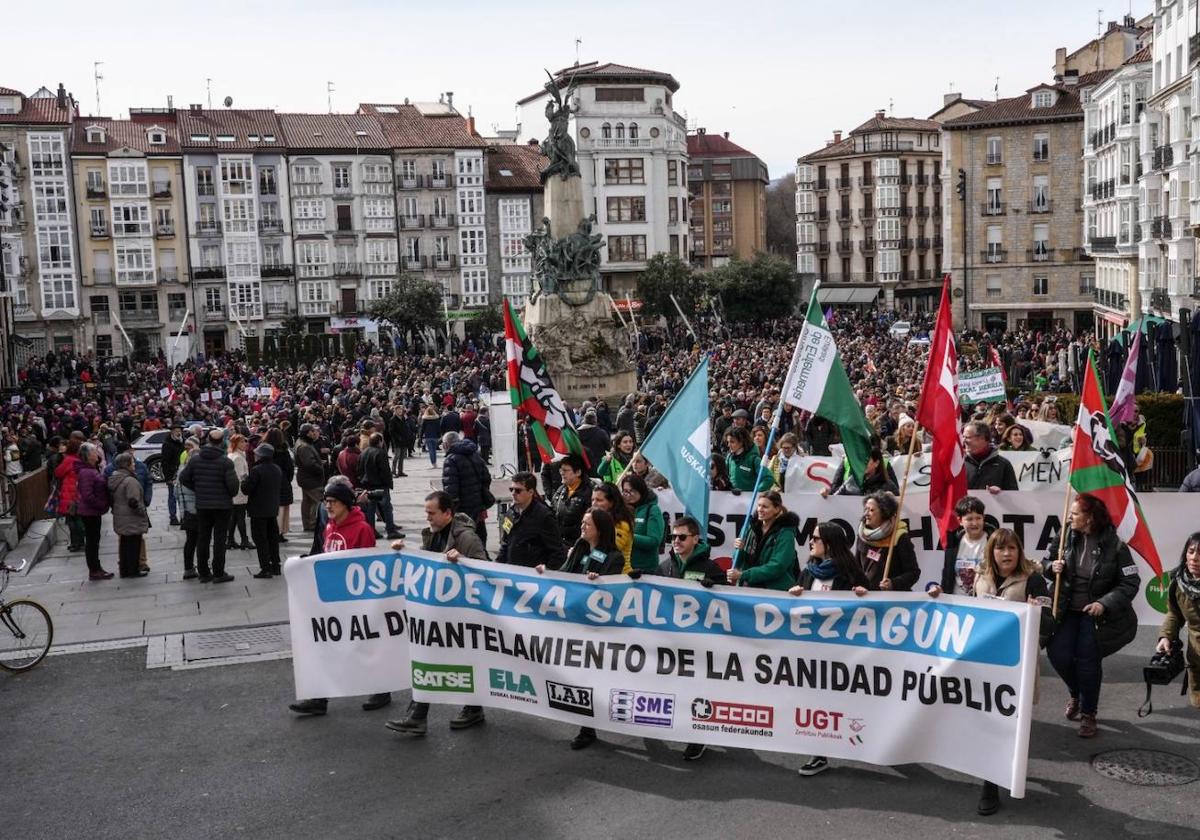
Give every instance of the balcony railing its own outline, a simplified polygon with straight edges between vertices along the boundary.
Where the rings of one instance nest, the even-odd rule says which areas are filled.
[[[119,311],[118,316],[121,323],[127,325],[137,325],[156,324],[161,322],[159,310],[155,309],[128,309]]]
[[[274,236],[283,235],[284,231],[282,219],[274,218],[261,218],[258,222],[258,227],[261,234]]]
[[[291,310],[289,306],[286,302],[267,302],[265,305],[265,312],[267,316],[285,316],[290,314]]]
[[[201,266],[197,267],[192,270],[192,279],[197,280],[224,279],[226,275],[225,267],[221,265],[215,265],[211,266]]]
[[[429,189],[449,189],[454,187],[454,176],[450,174],[444,174],[440,176],[436,175],[427,176],[427,185]]]
[[[260,196],[270,196],[279,194],[277,184],[274,180],[266,181],[260,179],[258,190]]]
[[[293,270],[291,266],[283,265],[262,265],[260,268],[260,277],[265,278],[272,278],[289,277],[293,275]]]
[[[1050,259],[1050,249],[1043,245],[1026,251],[1027,261],[1032,262],[1048,262]]]
[[[914,245],[913,239],[909,238],[904,238],[899,241],[899,248],[903,251],[907,252],[912,250]]]
[[[93,283],[97,285],[112,285],[114,276],[112,269],[94,269],[92,272]]]
[[[353,189],[351,184],[335,184],[332,190],[332,194],[336,197],[349,197],[353,195]]]
[[[816,254],[823,256],[827,256],[830,252],[830,243],[827,241],[819,241],[816,246]]]
[[[988,153],[986,156],[986,165],[1002,165],[1002,154],[998,154]]]
[[[342,262],[340,263],[335,263],[333,267],[333,273],[335,277],[360,276],[361,272],[360,264],[356,262]]]
[[[215,196],[215,185],[199,183],[196,186],[197,195],[204,196]]]
[[[1045,199],[1028,202],[1028,212],[1031,214],[1047,214],[1052,212],[1053,204],[1051,200]]]
[[[428,263],[427,258],[418,256],[416,257],[405,256],[400,259],[405,271],[421,271],[428,267]]]
[[[155,228],[155,236],[158,238],[170,238],[175,236],[175,225],[172,223],[158,223]]]
[[[828,179],[819,179],[816,181],[815,190],[818,191],[827,191],[829,188],[829,183]]]
[[[837,253],[841,256],[846,256],[853,253],[853,241],[843,240],[836,243],[836,247]]]
[[[414,175],[410,176],[397,176],[397,188],[403,190],[412,190],[419,189],[422,183],[421,176]]]
[[[933,246],[934,250],[942,250],[943,246],[943,238],[941,235],[933,237]]]
[[[927,251],[931,246],[931,239],[924,237],[916,239],[916,246],[918,251]]]
[[[1125,294],[1100,288],[1093,288],[1092,293],[1096,302],[1100,305],[1121,312],[1126,312],[1128,304],[1126,295]]]
[[[202,319],[209,322],[218,321],[223,321],[227,320],[226,312],[223,306],[205,306],[200,312]]]
[[[853,217],[851,211],[847,209],[837,211],[837,220],[843,224],[851,221]]]
[[[158,270],[158,278],[160,283],[174,283],[179,281],[178,267],[172,266],[170,267],[160,267]]]
[[[90,227],[90,234],[92,239],[107,239],[110,235],[107,222],[102,223],[92,223]]]
[[[985,216],[996,216],[1005,215],[1006,211],[1006,205],[1002,202],[987,202],[981,205],[981,213]]]
[[[429,216],[430,227],[435,228],[449,228],[454,226],[455,222],[455,214],[448,214],[438,215],[434,214]]]
[[[860,176],[858,179],[859,186],[864,187],[873,187],[875,183],[875,178],[872,176]]]
[[[246,319],[262,319],[262,302],[256,303],[231,303],[229,307],[231,318]]]
[[[328,316],[332,310],[332,302],[325,300],[300,301],[300,314],[304,316],[314,317],[315,316]]]
[[[222,226],[220,221],[214,220],[198,221],[195,224],[196,235],[200,237],[211,237],[220,236],[222,231]]]
[[[425,216],[421,214],[410,216],[399,216],[401,230],[413,230],[425,227]]]
[[[840,177],[836,179],[836,185],[839,190],[848,190],[853,188],[854,183],[854,179],[849,177],[843,178]]]
[[[874,239],[865,239],[860,242],[860,251],[865,254],[872,254],[876,252],[876,243]]]
[[[1170,312],[1171,308],[1170,296],[1166,288],[1153,288],[1150,294],[1150,306],[1162,312]]]
[[[858,211],[859,218],[864,221],[876,219],[876,213],[874,207],[865,207]]]
[[[1005,262],[1007,257],[1007,252],[1002,249],[989,249],[981,252],[981,262],[992,264]]]
[[[1117,237],[1113,236],[1106,236],[1104,237],[1091,237],[1088,242],[1093,253],[1114,253],[1117,248]]]
[[[105,184],[101,183],[89,183],[86,188],[86,197],[89,199],[105,199],[107,196],[107,189]]]
[[[172,193],[171,185],[171,181],[154,181],[152,185],[152,197],[157,198],[170,198]]]

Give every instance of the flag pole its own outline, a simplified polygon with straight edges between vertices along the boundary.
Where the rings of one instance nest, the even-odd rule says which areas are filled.
[[[1072,487],[1068,481],[1066,496],[1060,527],[1059,545],[1056,559],[1062,560],[1064,556],[1066,536],[1069,529],[1068,520]],[[1062,571],[1055,573],[1055,584],[1053,598],[1052,617],[1057,620],[1059,609],[1059,600],[1062,578]]]
[[[888,579],[895,545],[898,533],[898,524],[901,517],[916,443],[921,435],[921,427],[914,423],[914,431],[909,444],[904,473],[904,477],[899,489],[899,497],[896,514],[893,520],[892,532],[889,539],[888,552],[884,567],[882,579]],[[886,461],[882,466],[886,467]]]
[[[782,392],[772,420],[767,440],[759,462],[759,466],[745,519],[738,538],[743,544],[750,528],[762,478],[768,462],[769,455],[781,418],[784,401]],[[732,568],[738,568],[740,557],[742,552],[742,548],[736,548],[732,560]]]

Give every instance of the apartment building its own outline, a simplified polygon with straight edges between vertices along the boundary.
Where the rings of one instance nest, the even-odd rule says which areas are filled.
[[[397,215],[400,222],[400,272],[407,274],[418,274],[441,284],[446,306],[452,318],[469,317],[473,310],[487,306],[491,292],[487,246],[487,211],[484,194],[486,142],[476,133],[473,118],[464,118],[453,106],[452,94],[445,95],[439,103],[361,104],[358,112],[377,118],[390,147],[395,175]]]
[[[186,232],[184,228],[182,157],[172,112],[134,109],[131,121],[88,116],[77,120],[71,144],[71,169],[79,230],[81,282],[87,315],[83,328],[85,344],[99,356],[130,355],[145,359],[162,351],[178,362],[191,356],[190,305]]]
[[[372,302],[389,294],[397,280],[399,267],[395,189],[390,145],[378,120],[363,114],[278,114],[278,119],[289,154],[290,211],[294,241],[298,313],[308,321],[309,332],[352,331],[375,341],[379,326],[364,315]],[[416,213],[400,220],[409,230],[418,228]]]
[[[688,135],[688,184],[690,204],[690,243],[689,256],[693,267],[702,269],[722,266],[733,256],[749,259],[766,248],[766,190],[769,179],[767,166],[753,154],[729,139],[729,133],[711,134],[702,128]]]
[[[1138,181],[1142,175],[1139,123],[1145,110],[1151,84],[1151,49],[1144,46],[1092,91],[1084,110],[1084,181],[1082,194],[1086,253],[1095,263],[1095,328],[1102,337],[1111,338],[1142,310],[1138,267],[1143,227],[1147,221],[1140,216]]]
[[[872,305],[920,311],[936,308],[940,285],[942,197],[941,124],[934,120],[890,117],[879,111],[844,138],[839,130],[825,147],[798,158],[796,205],[797,227],[797,271],[803,276],[819,278],[823,285],[817,294],[824,304]]]
[[[509,144],[500,143],[490,145],[487,151],[487,177],[485,183],[487,207],[488,255],[489,276],[500,279],[499,285],[492,283],[491,303],[498,306],[505,298],[519,309],[524,307],[531,292],[531,259],[524,245],[524,239],[541,221],[545,214],[540,172],[549,162],[536,144]]]
[[[607,244],[601,253],[602,287],[619,298],[636,289],[637,278],[651,255],[667,252],[689,259],[687,159],[687,121],[674,110],[673,97],[681,85],[669,73],[617,64],[592,62],[561,69],[552,78],[561,91],[577,83],[572,127],[583,184],[584,208],[597,217],[597,229]],[[544,90],[517,101],[522,140],[543,138],[548,128],[543,110],[549,97]]]
[[[287,148],[275,113],[264,110],[206,109],[196,104],[176,114],[186,188],[186,218],[189,224],[189,256],[193,301],[200,333],[197,349],[208,355],[243,346],[247,335],[265,335],[267,329],[279,329],[280,319],[294,308],[293,257],[288,183]]]
[[[49,350],[86,351],[83,333],[74,204],[71,188],[69,156],[71,127],[79,112],[76,104],[60,83],[56,93],[44,87],[28,96],[12,88],[0,87],[0,163],[7,188],[6,204],[9,209],[0,215],[0,249],[8,298],[3,315],[4,347],[6,379],[11,376],[11,361],[19,365],[32,355],[43,355]],[[11,348],[13,359],[6,358]]]

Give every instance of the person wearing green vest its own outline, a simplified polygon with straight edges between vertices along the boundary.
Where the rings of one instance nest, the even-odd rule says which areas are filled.
[[[653,573],[658,569],[660,548],[663,542],[665,527],[663,516],[657,502],[657,496],[648,486],[643,478],[629,471],[621,481],[621,494],[627,505],[633,512],[634,521],[631,566],[634,571]]]
[[[635,449],[635,443],[634,436],[628,432],[618,431],[612,436],[612,447],[610,451],[601,461],[597,469],[597,476],[601,482],[616,485],[619,481],[621,476],[626,470]]]
[[[761,494],[756,501],[756,512],[744,544],[741,538],[735,539],[735,548],[739,550],[739,565],[729,570],[727,577],[731,584],[786,591],[796,584],[798,567],[796,541],[799,518],[784,507],[782,498],[778,491],[771,490]]]
[[[733,491],[754,491],[762,454],[753,443],[748,430],[744,427],[732,426],[726,433],[725,438],[728,450],[726,461],[729,477]],[[773,478],[769,470],[762,470],[762,478],[758,482],[759,493],[772,487]]]

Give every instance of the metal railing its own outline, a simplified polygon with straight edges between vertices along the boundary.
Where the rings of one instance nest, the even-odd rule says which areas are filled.
[[[266,278],[290,277],[293,273],[293,267],[286,265],[262,265],[260,268],[260,277]]]
[[[261,234],[268,235],[282,235],[284,231],[282,219],[274,218],[261,218],[258,222],[258,227]]]
[[[455,213],[439,215],[431,214],[429,217],[430,226],[434,228],[446,228],[453,227],[455,223]]]
[[[1171,309],[1171,305],[1170,296],[1168,290],[1164,288],[1155,288],[1151,290],[1149,301],[1151,307],[1160,311],[1169,313]]]
[[[107,222],[100,224],[92,223],[90,227],[90,234],[92,239],[105,239],[110,237],[109,229]]]
[[[410,230],[419,229],[425,227],[425,216],[421,214],[410,216],[399,216],[400,228],[403,230]]]
[[[876,252],[876,243],[874,239],[865,239],[860,242],[860,251],[865,254]]]
[[[224,279],[226,275],[226,271],[224,265],[215,265],[213,266],[199,266],[192,269],[192,279],[197,280]]]
[[[179,276],[177,267],[160,267],[158,270],[158,278],[160,283],[171,283],[178,282]]]
[[[220,236],[222,232],[222,226],[220,221],[216,220],[198,221],[195,224],[196,235],[202,237]]]
[[[1047,246],[1040,246],[1026,251],[1027,261],[1032,262],[1049,262],[1051,251]]]
[[[836,243],[836,249],[838,254],[842,256],[846,256],[853,253],[853,241],[841,240]]]
[[[335,263],[333,267],[333,275],[336,277],[357,276],[361,275],[361,269],[359,263],[355,262],[344,262],[340,263]]]
[[[1112,253],[1116,251],[1117,245],[1117,236],[1106,236],[1104,237],[1089,237],[1089,245],[1092,251],[1096,253]]]
[[[157,198],[170,198],[172,194],[171,181],[154,181],[152,185],[152,197]]]
[[[987,202],[981,205],[981,213],[985,216],[996,216],[1005,215],[1006,211],[1006,205],[1002,202]]]
[[[1053,208],[1052,200],[1044,199],[1042,200],[1036,200],[1028,202],[1027,210],[1031,214],[1047,214],[1052,212]]]
[[[172,223],[157,223],[155,229],[155,236],[159,238],[167,238],[174,237],[175,233],[175,225]]]
[[[1003,249],[989,249],[981,252],[981,262],[992,264],[1005,262],[1007,258],[1007,251]]]
[[[99,184],[88,184],[86,188],[86,197],[89,199],[102,199],[107,198],[107,189],[105,184],[101,183]]]

